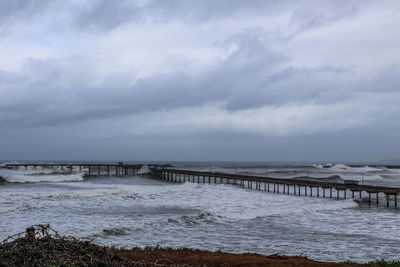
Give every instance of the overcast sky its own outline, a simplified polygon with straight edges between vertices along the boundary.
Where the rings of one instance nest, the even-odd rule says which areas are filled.
[[[271,1],[265,0],[141,0],[135,1],[83,0],[0,0],[0,159],[30,159],[169,160],[322,161],[370,161],[400,158],[400,1],[338,0]]]

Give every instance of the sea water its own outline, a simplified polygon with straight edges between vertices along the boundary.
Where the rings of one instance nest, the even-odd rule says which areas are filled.
[[[182,184],[168,183],[152,179],[145,173],[134,176],[113,177],[101,176],[85,178],[78,168],[71,172],[58,169],[24,168],[17,170],[0,169],[0,175],[5,181],[0,186],[0,241],[13,233],[21,232],[28,226],[35,224],[49,224],[61,233],[91,240],[97,244],[121,247],[150,246],[188,247],[215,251],[219,250],[236,253],[249,252],[264,254],[304,255],[318,260],[333,261],[352,260],[362,262],[383,258],[389,260],[400,260],[400,212],[393,207],[369,205],[365,195],[362,199],[333,199],[270,193],[221,184],[200,184],[188,182]],[[366,166],[353,168],[343,164],[321,165],[280,165],[209,163],[176,163],[177,168],[208,171],[214,171],[285,178],[301,176],[313,177],[317,179],[354,179],[364,183],[391,186],[400,186],[400,169],[374,168]]]

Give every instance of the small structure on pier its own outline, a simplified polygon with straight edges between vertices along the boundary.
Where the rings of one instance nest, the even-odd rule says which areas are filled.
[[[359,183],[359,181],[357,180],[344,180],[344,184],[349,185],[358,185]]]

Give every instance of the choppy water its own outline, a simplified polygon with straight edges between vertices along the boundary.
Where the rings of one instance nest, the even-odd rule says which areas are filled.
[[[50,170],[22,170],[14,171],[0,169],[0,175],[8,182],[0,185],[0,239],[24,230],[27,226],[40,223],[45,224],[49,223],[62,233],[92,239],[99,244],[122,246],[127,247],[156,245],[178,247],[183,246],[211,250],[220,250],[230,252],[254,252],[264,254],[304,255],[318,260],[337,261],[351,260],[366,261],[381,258],[392,260],[400,260],[400,212],[394,208],[370,205],[364,200],[338,200],[268,193],[236,187],[231,185],[197,184],[193,183],[175,184],[149,179],[144,175],[125,177],[113,177],[103,176],[84,179],[77,169],[71,174],[54,173]],[[343,165],[323,166],[279,166],[187,164],[180,163],[180,168],[232,172],[283,177],[308,175],[314,177],[327,177],[340,174],[341,179],[363,179],[367,183],[400,186],[400,173],[398,169],[375,168],[368,167],[352,168]]]

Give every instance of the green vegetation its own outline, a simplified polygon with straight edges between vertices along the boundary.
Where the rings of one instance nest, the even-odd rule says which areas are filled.
[[[379,260],[377,260],[369,262],[364,264],[351,261],[346,261],[342,263],[348,264],[357,265],[365,265],[369,266],[384,267],[400,267],[400,261],[386,261],[383,259]]]
[[[156,246],[147,246],[143,248],[143,250],[148,250],[153,251],[157,250],[162,251],[172,252],[173,251],[194,251],[198,252],[203,250],[190,248],[184,247],[180,247],[176,248],[165,246],[161,246],[157,244]],[[141,249],[140,247],[136,247],[138,248],[133,248],[136,249]]]

